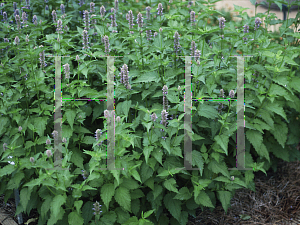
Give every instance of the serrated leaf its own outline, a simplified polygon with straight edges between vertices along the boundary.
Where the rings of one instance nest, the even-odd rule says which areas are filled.
[[[225,211],[226,215],[227,214],[227,210],[230,205],[231,197],[231,193],[228,191],[217,191],[217,195],[219,199],[221,202],[222,206]]]
[[[165,181],[164,181],[163,185],[164,183],[165,188],[169,190],[170,191],[172,191],[178,193],[178,189],[174,186],[176,185],[176,180],[173,178],[171,178],[169,179]]]
[[[76,113],[72,110],[66,110],[65,115],[66,118],[71,127],[72,131],[73,130],[74,118],[75,120]]]
[[[228,154],[228,148],[229,136],[223,135],[218,135],[214,137],[214,138],[224,151],[227,156]]]
[[[206,207],[210,207],[214,208],[214,205],[212,203],[210,198],[204,190],[200,191],[200,192],[197,197],[194,198],[196,199],[194,199],[197,204],[200,204]]]
[[[131,212],[131,197],[128,189],[124,187],[121,186],[117,188],[115,194],[115,199],[118,203],[123,208],[128,211]]]
[[[62,208],[61,206],[66,203],[66,195],[62,196],[64,195],[57,195],[53,198],[50,208],[52,212],[53,216],[58,217],[59,213]]]
[[[108,211],[109,207],[109,204],[112,198],[112,197],[115,193],[115,189],[113,184],[109,183],[107,183],[102,186],[100,195]]]
[[[157,72],[152,71],[150,72],[145,72],[139,76],[138,77],[137,79],[132,81],[133,85],[135,83],[150,82],[152,81],[159,82],[160,80],[160,78]]]
[[[173,199],[173,194],[169,193],[164,196],[164,204],[165,206],[174,218],[176,218],[179,222],[181,211],[181,201],[176,199]]]

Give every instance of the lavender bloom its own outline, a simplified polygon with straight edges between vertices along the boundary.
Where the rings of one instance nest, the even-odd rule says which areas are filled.
[[[102,135],[101,129],[97,129],[95,133],[96,142],[97,141],[99,140],[101,135]],[[101,143],[97,144],[99,147],[103,142],[102,140]],[[107,112],[108,114],[108,111]]]
[[[28,17],[27,19],[27,15],[26,12],[23,12],[22,15],[22,20],[23,20],[22,24],[26,24]],[[29,25],[26,25],[22,27],[26,27]]]
[[[6,151],[7,147],[5,147],[9,144],[5,143],[3,145],[3,151]]]
[[[17,8],[17,3],[15,2],[13,2],[13,4],[14,12]]]
[[[82,33],[83,37],[83,47],[84,45],[83,49],[88,49],[91,47],[88,47],[88,42],[89,44],[88,39],[89,36],[87,30],[83,30],[83,35]]]
[[[109,43],[109,39],[107,35],[105,35],[103,39],[103,40],[105,47],[105,53],[109,54],[108,53],[112,50],[109,49],[110,44]]]
[[[168,100],[166,96],[168,94],[167,89],[168,91],[168,87],[165,85],[164,85],[162,90],[163,92],[163,108],[164,110],[168,110],[168,106],[169,108],[168,104]]]
[[[37,17],[38,16],[34,15],[32,20],[32,24],[33,22],[36,26],[37,24]]]
[[[219,18],[219,27],[220,29],[224,29],[225,25],[225,21],[226,21],[224,17],[220,17],[222,18]]]
[[[158,117],[157,116],[154,112],[150,117],[151,117],[151,120],[155,122]]]
[[[146,9],[146,14],[147,20],[150,20],[150,16],[151,12],[150,14],[151,7],[147,6]]]
[[[147,41],[148,39],[150,42],[152,35],[152,31],[150,30],[146,30]]]
[[[18,31],[20,28],[20,17],[21,16],[17,15],[15,17],[16,22],[18,26]]]
[[[95,3],[91,2],[90,5],[90,13],[95,13]]]
[[[30,157],[30,162],[33,163],[34,162],[34,158],[32,157]]]
[[[162,16],[163,14],[163,8],[161,3],[159,3],[158,6],[157,11],[158,9],[158,11],[157,15]]]
[[[50,150],[46,150],[47,157],[50,158],[52,155],[52,151]]]
[[[92,24],[91,29],[95,29],[95,26],[93,25],[96,25],[97,21],[96,19],[92,19],[92,18],[96,16],[96,15],[93,14],[92,16],[91,14],[91,20]],[[97,33],[92,34],[95,35],[97,35]]]
[[[70,67],[68,63],[64,65],[65,78],[68,79],[70,78]]]
[[[153,36],[154,36],[154,37],[158,35],[158,33],[156,31]]]
[[[19,15],[20,15],[19,10],[20,9],[16,9],[14,12],[14,16]]]
[[[179,40],[180,38],[178,32],[176,31],[173,37],[174,37],[174,50],[176,55],[178,51],[181,46],[180,47]]]
[[[18,36],[16,36],[14,42],[17,46],[18,45],[20,41]]]
[[[166,110],[162,110],[161,115],[162,119],[160,123],[161,124],[163,124],[166,128],[167,123],[168,124],[167,120],[168,112]],[[164,131],[162,128],[161,131]]]
[[[132,10],[129,10],[127,14],[126,15],[126,20],[128,20],[129,24],[129,29],[132,29],[134,24],[133,21],[133,17],[134,19],[133,15]],[[132,34],[135,32],[131,31],[129,32]]]
[[[160,34],[161,33],[163,29],[161,27],[159,30]]]
[[[231,90],[229,93],[229,97],[232,98],[234,98],[235,95],[234,90]]]
[[[115,15],[116,10],[113,8],[111,8],[111,12],[114,13],[110,16],[111,20],[111,27],[117,27],[118,26],[116,22],[116,13]],[[118,32],[114,30],[111,32],[116,33]]]
[[[57,141],[58,135],[58,133],[55,129],[52,134],[55,141],[56,139]]]
[[[139,12],[137,16],[137,19],[138,27],[141,28],[143,27],[143,18],[141,13]]]
[[[255,21],[255,25],[254,30],[255,30],[260,27],[261,22],[262,23],[260,18],[258,17],[256,17]]]
[[[45,7],[45,10],[49,10],[49,6],[47,4]]]
[[[114,3],[116,11],[118,11],[119,7],[118,9],[118,0],[115,0]]]
[[[195,56],[196,45],[194,40],[193,42],[192,40],[191,45],[191,49],[190,47],[191,51],[191,56]]]
[[[79,61],[80,59],[79,55],[76,55],[76,61]]]
[[[89,13],[86,9],[84,12],[83,19],[85,23],[85,28],[84,29],[88,31],[90,28],[90,26]]]
[[[88,175],[86,171],[85,170],[81,170],[82,174],[84,180],[86,180]]]
[[[63,143],[67,143],[67,141],[65,137],[63,137],[62,141]]]
[[[60,18],[57,22],[57,27],[56,32],[57,30],[59,34],[65,33],[62,31],[62,22]]]
[[[56,23],[57,17],[56,11],[54,10],[52,11],[53,23]]]
[[[51,140],[49,139],[46,140],[46,145],[50,145],[51,144]]]
[[[116,122],[119,123],[120,123],[120,116],[117,116],[116,118]]]
[[[244,27],[244,33],[249,33],[249,26],[247,25],[242,26]],[[244,37],[243,40],[245,41],[249,38]]]
[[[41,67],[42,69],[48,65],[45,63],[45,51],[43,51],[38,55],[40,56],[39,61],[40,59]]]
[[[28,42],[29,42],[29,37],[27,33],[25,41]]]
[[[65,7],[62,3],[60,6],[61,12],[63,14],[65,14]]]
[[[20,126],[19,125],[18,131],[21,132],[23,128]]]
[[[5,12],[3,12],[3,20],[6,21],[7,21],[7,13]],[[5,22],[4,21],[4,23],[5,23]]]
[[[85,4],[84,0],[80,0],[79,6],[80,5],[81,6]]]
[[[104,117],[107,119],[109,116],[109,111],[108,110],[104,110]]]
[[[195,26],[195,23],[193,22],[197,21],[195,19],[195,12],[193,11],[190,12],[190,17],[191,25],[194,26]]]
[[[126,88],[129,89],[131,88],[128,81],[129,77],[128,74],[129,76],[128,66],[125,64],[124,64],[121,69],[121,73],[119,73],[119,76],[121,76],[121,83],[123,83]]]
[[[195,55],[195,61],[197,61],[199,62],[198,65],[201,63],[197,60],[199,60],[200,59],[201,53],[198,49],[196,49],[195,53],[194,57]]]
[[[105,7],[102,5],[100,9],[101,18],[102,17],[106,16],[105,15],[105,11],[106,13]]]
[[[101,206],[103,205],[101,205],[96,201],[97,202],[92,205],[96,208],[92,208],[92,210],[95,212],[92,214],[97,215],[101,215],[102,211],[99,210],[101,210]]]

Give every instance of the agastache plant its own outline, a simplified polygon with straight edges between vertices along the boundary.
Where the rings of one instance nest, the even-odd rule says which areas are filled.
[[[131,86],[128,81],[129,80],[129,76],[127,75],[129,75],[128,66],[125,64],[124,64],[121,69],[121,73],[119,73],[120,78],[121,76],[121,81],[120,81],[123,85],[124,83],[125,88],[127,89],[131,89]]]
[[[141,13],[139,12],[137,16],[137,23],[139,28],[142,28],[143,26],[143,18]]]
[[[258,17],[256,17],[255,21],[255,25],[254,30],[257,30],[260,26],[261,22],[262,23],[260,18]]]
[[[129,10],[127,14],[126,15],[126,20],[128,20],[129,25],[129,29],[132,29],[134,24],[133,21],[134,17],[133,16],[132,10]],[[135,32],[131,31],[129,32],[132,34]]]
[[[14,16],[19,15],[20,15],[19,10],[20,9],[16,9],[15,11],[14,9]]]
[[[168,100],[166,96],[168,93],[168,87],[165,85],[164,85],[162,90],[163,92],[163,108],[164,110],[168,110],[168,106],[169,108],[168,104]]]
[[[18,30],[19,30],[21,26],[19,25],[21,24],[20,21],[20,16],[18,15],[16,15],[15,18],[17,24]]]
[[[117,12],[119,10],[118,1],[119,0],[115,0],[114,3],[114,5]]]
[[[5,21],[7,21],[7,13],[5,12],[3,12],[3,19],[5,24]]]
[[[90,5],[90,11],[91,15],[93,13],[95,13],[95,3],[91,2]]]
[[[148,21],[150,20],[150,16],[151,12],[150,14],[151,7],[147,6],[146,9],[146,17]]]
[[[102,135],[101,129],[97,129],[95,133],[96,142],[97,141],[99,140],[101,135]],[[100,142],[102,143],[97,144],[98,146],[102,145],[103,141]],[[109,111],[105,112],[105,116],[106,114],[106,113]]]
[[[21,23],[25,25],[21,27],[28,27],[28,25],[26,25],[28,17],[27,19],[27,15],[26,12],[23,12],[22,15],[22,20],[24,21]]]
[[[84,12],[83,18],[85,27],[83,28],[88,31],[90,28],[90,26],[89,13],[86,9]]]
[[[111,8],[111,12],[114,13],[110,16],[111,20],[111,27],[116,28],[118,26],[116,22],[116,13],[115,15],[116,10],[113,8]],[[117,33],[117,31],[115,30],[111,31],[114,33]]]
[[[70,66],[68,63],[64,65],[65,78],[68,79],[70,78]]]
[[[59,34],[65,33],[62,31],[63,25],[62,26],[62,21],[60,18],[57,22],[57,28],[56,30],[58,33]]]
[[[249,33],[249,26],[247,24],[243,26],[244,28],[244,33]],[[247,41],[248,38],[244,37],[243,40],[246,41]]]
[[[195,17],[195,13],[196,12],[192,11],[190,13],[190,18],[191,26],[195,26],[195,21],[196,23]]]
[[[65,8],[64,4],[61,4],[60,7],[62,15],[66,14],[65,13]]]
[[[57,15],[55,10],[53,10],[52,13],[53,23],[56,23],[57,19]]]
[[[219,104],[218,111],[220,114],[223,108],[224,108],[223,103],[217,103]],[[225,96],[224,95],[224,91],[222,88],[220,91],[219,98],[224,98]]]
[[[35,25],[36,27],[37,23],[37,17],[38,16],[34,15],[32,21]]]
[[[88,38],[89,36],[87,30],[83,30],[83,34],[82,32],[83,38],[83,49],[89,49],[90,47],[88,45],[89,41],[88,43]]]
[[[107,53],[107,56],[108,54],[111,50],[109,48],[110,44],[109,43],[109,39],[107,35],[105,35],[102,40],[103,40],[103,41],[105,48],[105,53]]]
[[[105,15],[105,11],[106,13],[105,7],[102,5],[100,9],[100,13],[101,17],[104,17]]]
[[[163,14],[163,7],[161,3],[159,3],[158,6],[157,11],[158,9],[157,15],[162,16]]]

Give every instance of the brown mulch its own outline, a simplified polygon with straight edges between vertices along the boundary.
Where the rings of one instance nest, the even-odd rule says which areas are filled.
[[[196,212],[197,218],[189,217],[189,221],[187,225],[235,225],[239,224],[276,225],[283,225],[287,224],[296,225],[300,224],[300,162],[286,162],[281,160],[278,164],[278,168],[276,172],[272,170],[267,171],[267,176],[261,171],[255,173],[255,187],[256,193],[248,189],[244,188],[237,190],[233,199],[231,199],[231,206],[228,210],[227,215],[222,207],[220,202],[218,202],[216,207],[212,212],[208,209],[206,209],[202,212],[200,207]],[[4,210],[18,225],[16,215],[15,217],[15,203],[14,199],[9,199],[5,205],[4,200],[4,196],[0,195],[0,209]],[[37,218],[38,214],[36,209],[33,209],[29,215],[22,213],[24,224],[31,218]],[[252,218],[245,220],[241,219],[239,215],[247,215]],[[37,221],[29,223],[29,225],[37,225]],[[0,225],[5,224],[1,220]]]

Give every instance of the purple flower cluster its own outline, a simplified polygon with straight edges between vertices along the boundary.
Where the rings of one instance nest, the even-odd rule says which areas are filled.
[[[179,38],[180,40],[179,33],[176,31],[173,37],[174,37],[174,48],[175,54],[177,54],[180,47],[181,47],[179,43]]]
[[[244,33],[249,33],[249,26],[247,24],[243,26],[244,28]],[[244,37],[243,40],[246,41],[247,41],[248,38]]]
[[[218,112],[221,113],[221,112],[224,107],[223,103],[217,103],[219,104],[218,108]],[[224,95],[224,91],[222,88],[220,91],[219,98],[224,98],[225,96]]]
[[[26,25],[28,19],[27,16],[26,12],[23,12],[22,15],[22,21],[23,19],[22,24],[25,25],[21,27],[28,27],[28,25]]]
[[[146,9],[146,14],[147,20],[150,20],[150,16],[151,12],[150,14],[151,7],[147,6]]]
[[[65,8],[64,4],[61,4],[60,7],[62,15],[66,14],[65,13]]]
[[[127,89],[131,89],[131,85],[130,85],[128,80],[129,80],[130,77],[127,75],[129,75],[128,66],[125,64],[124,64],[121,69],[121,73],[119,73],[120,78],[121,76],[121,81],[120,81],[123,85],[124,83],[125,88]]]
[[[118,4],[118,0],[115,0],[114,3],[116,11],[120,10],[119,9]]]
[[[88,47],[89,41],[88,43],[88,38],[89,36],[87,30],[83,30],[83,34],[82,32],[83,38],[83,49],[88,49],[91,47]]]
[[[15,16],[16,23],[18,27],[18,31],[20,28],[20,23],[21,25],[20,20],[20,16],[18,15]]]
[[[158,11],[157,15],[162,16],[163,14],[163,7],[161,3],[159,3],[158,6],[157,11],[158,9]]]
[[[91,209],[95,212],[92,214],[97,215],[101,215],[102,211],[99,210],[101,210],[101,206],[103,205],[101,205],[96,201],[97,202],[93,204],[94,208]]]
[[[101,135],[102,135],[101,129],[97,129],[95,133],[96,142],[97,141],[99,140]],[[97,144],[98,146],[102,145],[103,141],[100,142],[102,143]]]
[[[88,176],[88,174],[86,170],[81,170],[83,179],[86,180]]]
[[[90,13],[95,13],[95,3],[91,2],[90,5]]]
[[[152,35],[152,31],[150,30],[146,30],[147,41],[148,39],[150,42]]]
[[[169,106],[168,104],[168,100],[166,96],[168,93],[168,87],[165,85],[164,85],[162,90],[163,92],[163,108],[164,110],[168,110]]]
[[[7,21],[7,13],[5,12],[3,12],[3,19],[5,24],[5,21]]]
[[[106,16],[105,15],[105,11],[106,13],[105,7],[102,5],[100,9],[101,18],[102,17]]]
[[[132,10],[129,10],[127,14],[126,15],[126,20],[128,20],[129,24],[129,29],[132,29],[134,24],[133,21],[134,17],[133,16]],[[131,31],[129,32],[132,34],[135,32]]]
[[[226,21],[224,17],[220,17],[222,18],[219,18],[219,27],[220,29],[224,29],[225,25],[225,21]]]
[[[195,21],[196,23],[195,16],[195,12],[193,11],[190,12],[190,17],[191,25],[194,26],[195,26]]]
[[[53,155],[51,150],[46,150],[46,154],[49,159],[52,155]]]
[[[255,25],[254,30],[257,30],[260,26],[261,22],[262,23],[260,18],[258,17],[256,17],[255,21]]]
[[[143,18],[141,13],[139,12],[137,16],[137,23],[139,28],[142,28],[143,26]]]
[[[57,19],[57,15],[55,10],[53,10],[52,13],[53,23],[56,23]]]
[[[111,27],[117,27],[118,26],[116,22],[116,13],[115,15],[116,11],[114,8],[111,8],[111,12],[114,13],[110,16],[111,20]],[[115,30],[112,31],[113,33],[117,33],[117,31]]]
[[[88,31],[90,28],[90,26],[89,13],[86,9],[84,12],[83,19],[85,24],[85,28],[84,29]]]
[[[157,116],[154,112],[150,117],[152,121],[154,121],[155,122],[158,117]]]
[[[40,58],[39,58],[41,65],[41,67],[42,69],[48,65],[45,63],[45,51],[44,50],[40,53],[39,54]]]
[[[33,22],[36,26],[37,24],[37,17],[38,16],[34,15],[32,20],[32,24]]]
[[[20,41],[18,36],[16,36],[14,42],[16,45],[20,45],[19,44]]]
[[[70,78],[70,67],[68,63],[64,65],[65,78],[68,79]]]
[[[110,44],[109,43],[109,39],[107,35],[105,35],[102,40],[103,44],[104,42],[105,48],[105,53],[109,54],[108,53],[112,50],[109,49]]]
[[[62,31],[63,25],[62,26],[62,21],[60,18],[57,22],[57,27],[56,31],[60,34],[65,33]]]

